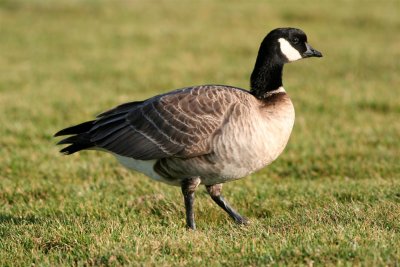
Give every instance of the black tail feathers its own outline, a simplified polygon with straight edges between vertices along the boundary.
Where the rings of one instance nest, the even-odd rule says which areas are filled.
[[[90,140],[90,134],[88,133],[93,126],[95,121],[89,121],[70,127],[66,128],[58,132],[53,136],[73,135],[58,142],[57,145],[70,144],[70,145],[60,150],[60,152],[67,155],[72,154],[81,150],[89,148],[95,146]]]
[[[54,133],[54,137],[60,136],[67,135],[79,134],[87,132],[93,127],[95,121],[93,120],[94,121],[89,121],[73,126],[69,127],[59,131],[55,134]]]

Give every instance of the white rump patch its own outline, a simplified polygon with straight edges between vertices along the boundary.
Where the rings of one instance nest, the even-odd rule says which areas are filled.
[[[154,171],[154,166],[156,162],[156,160],[137,160],[129,157],[121,156],[117,154],[114,154],[118,161],[120,163],[126,168],[140,172],[153,179],[158,181],[162,181],[164,180],[159,174]]]
[[[290,62],[298,60],[302,58],[301,54],[285,39],[283,38],[279,38],[278,40],[280,44],[280,48],[282,52]]]

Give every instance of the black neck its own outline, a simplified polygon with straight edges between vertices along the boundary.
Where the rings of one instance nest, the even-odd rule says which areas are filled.
[[[252,72],[250,80],[250,84],[251,88],[250,93],[261,100],[269,92],[277,89],[282,86],[282,81],[283,63],[276,54],[266,52],[260,49],[253,72]]]

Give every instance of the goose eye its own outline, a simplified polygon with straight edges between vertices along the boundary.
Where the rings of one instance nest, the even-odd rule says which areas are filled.
[[[299,42],[299,38],[296,37],[292,39],[292,43],[294,44],[298,44]]]

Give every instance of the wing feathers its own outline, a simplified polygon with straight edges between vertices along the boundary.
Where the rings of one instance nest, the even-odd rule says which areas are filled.
[[[60,131],[55,136],[62,135],[75,134],[59,142],[59,144],[72,144],[61,152],[72,153],[93,146],[99,147],[117,154],[142,160],[159,159],[169,157],[188,157],[206,154],[212,152],[211,140],[212,136],[217,133],[232,111],[232,106],[237,104],[247,97],[252,97],[246,91],[236,88],[220,86],[201,86],[197,87],[187,88],[151,98],[145,101],[132,102],[124,104],[98,115],[97,120],[83,123]]]
[[[110,121],[110,122],[106,124],[103,124],[101,128],[97,128],[93,129],[90,131],[91,135],[91,141],[95,143],[103,139],[117,131],[127,126],[127,124],[123,118],[119,120]]]
[[[97,114],[97,118],[105,117],[111,115],[126,113],[130,111],[136,107],[144,102],[145,101],[133,101],[135,102],[130,102],[122,104],[114,108],[102,113],[98,115]]]

